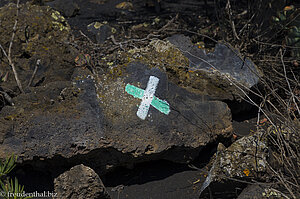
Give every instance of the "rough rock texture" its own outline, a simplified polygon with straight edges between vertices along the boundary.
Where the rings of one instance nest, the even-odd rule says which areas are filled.
[[[78,14],[78,13],[80,9],[77,3],[76,4],[74,0],[57,0],[48,3],[46,4],[52,7],[62,13],[63,16],[68,17],[73,17]]]
[[[233,85],[236,84],[243,89],[243,85],[250,88],[257,84],[259,80],[259,72],[253,62],[246,58],[244,59],[238,56],[238,51],[230,49],[226,44],[217,43],[213,52],[207,53],[193,44],[189,38],[183,35],[174,35],[167,39],[180,50],[188,60],[188,65],[186,66],[189,71],[200,74],[195,78],[191,78],[190,82],[185,82],[190,84],[193,88],[198,88],[203,87],[204,92],[214,96],[218,99],[229,99],[240,98],[240,95],[244,95]],[[220,90],[214,93],[210,90]]]
[[[246,187],[238,197],[238,199],[259,199],[263,198],[264,188],[265,188],[264,186],[256,185],[248,185],[250,186]]]
[[[13,44],[12,52],[13,60],[21,82],[25,90],[36,66],[37,60],[40,59],[40,64],[32,82],[31,86],[35,86],[44,85],[49,82],[70,80],[74,66],[71,64],[74,59],[74,49],[65,43],[68,39],[70,35],[70,27],[64,18],[56,11],[49,7],[43,6],[31,5],[28,3],[20,5],[20,10],[16,34]],[[13,26],[15,21],[16,9],[16,4],[8,4],[0,9],[0,19],[1,23],[0,28],[0,42],[4,49],[8,52],[8,48],[13,30]],[[18,91],[13,73],[7,63],[6,59],[0,52],[1,61],[0,64],[0,74],[6,74],[8,71],[8,80],[5,82],[0,81],[0,87],[9,94],[11,94]]]
[[[44,7],[28,4],[20,5],[20,11],[16,34],[13,44],[12,53],[13,58],[19,78],[26,92],[30,92],[31,87],[27,86],[33,74],[34,69],[37,65],[37,60],[41,60],[30,86],[34,87],[46,85],[48,83],[58,81],[70,81],[75,66],[71,64],[74,59],[74,51],[72,47],[64,43],[68,39],[69,35],[70,27],[62,16],[56,11],[49,7]],[[0,29],[0,43],[7,52],[9,45],[16,13],[16,4],[10,4],[0,8],[0,18],[1,22]],[[0,65],[0,74],[8,74],[6,81],[0,81],[0,90],[5,92],[12,97],[16,96],[19,93],[14,76],[9,66],[8,66],[6,58],[2,55]],[[0,129],[0,143],[2,142],[5,135],[8,132],[6,127],[2,126]],[[25,105],[28,101],[20,102],[25,107]],[[15,107],[17,111],[22,112],[23,108],[19,109]]]
[[[162,152],[173,147],[180,147],[197,148],[206,144],[216,138],[217,134],[227,136],[231,129],[230,112],[226,104],[219,101],[210,101],[209,97],[193,94],[179,87],[168,81],[166,73],[157,68],[151,68],[139,62],[133,62],[128,64],[124,71],[111,74],[106,74],[99,77],[99,82],[97,91],[103,108],[103,112],[108,121],[108,125],[110,129],[110,137],[117,141],[118,148],[125,152],[130,152],[137,156],[144,154],[153,154]],[[149,111],[145,120],[140,119],[137,115],[138,107],[141,103],[140,99],[135,98],[131,95],[125,92],[126,84],[130,84],[142,89],[146,88],[150,76],[154,76],[159,79],[159,83],[155,92],[155,96],[168,102],[171,110],[168,115],[162,113],[151,105]],[[173,158],[180,160],[183,156],[179,155]],[[191,157],[186,156],[187,159],[192,158],[193,154],[190,154]]]
[[[70,199],[110,199],[109,195],[106,191],[105,187],[99,177],[92,169],[81,164],[73,167],[69,170],[57,177],[54,181],[54,191],[58,196],[59,198]]]
[[[104,43],[107,38],[112,34],[112,28],[108,25],[107,21],[105,21],[101,23],[99,22],[94,22],[92,23],[87,26],[87,30],[91,33],[92,37],[92,39],[96,41],[96,43],[100,43],[98,44]]]
[[[265,143],[259,140],[258,136],[248,136],[240,139],[232,144],[229,148],[224,151],[219,151],[219,160],[220,165],[218,166],[219,172],[224,174],[229,177],[242,177],[246,176],[251,177],[256,177],[257,173],[262,173],[266,171],[266,163],[267,153],[268,149]]]
[[[14,152],[19,155],[21,160],[31,160],[36,156],[50,159],[57,155],[67,158],[80,154],[93,154],[96,149],[100,150],[111,148],[124,154],[124,158],[116,157],[109,157],[93,160],[94,164],[105,168],[107,164],[115,166],[138,161],[138,156],[143,160],[161,158],[179,162],[188,162],[197,156],[200,148],[213,141],[219,136],[228,137],[232,131],[230,112],[226,104],[218,101],[209,101],[207,97],[193,94],[167,81],[166,74],[155,68],[151,69],[140,63],[132,63],[127,68],[127,74],[115,79],[110,75],[99,76],[96,81],[85,69],[74,73],[73,84],[66,82],[54,82],[42,87],[32,88],[31,93],[21,95],[15,98],[16,103],[14,107],[4,107],[2,111],[1,125],[6,133],[3,142],[0,146],[1,156],[5,156],[4,152]],[[171,110],[168,116],[150,106],[148,117],[144,120],[140,119],[136,114],[141,101],[125,92],[126,83],[145,89],[150,75],[154,75],[160,79],[155,96],[169,102]],[[175,153],[167,153],[167,151],[178,151]],[[156,156],[148,156],[151,154]]]
[[[78,153],[85,153],[86,147],[89,151],[98,145],[99,141],[104,135],[104,131],[102,127],[101,116],[95,92],[93,96],[93,84],[88,82],[79,89],[68,82],[62,82],[59,81],[50,83],[45,86],[32,89],[31,93],[21,95],[16,98],[16,103],[14,107],[4,107],[2,111],[1,125],[6,126],[11,126],[7,132],[3,143],[0,147],[2,152],[14,152],[19,154],[20,158],[31,159],[35,156],[46,157],[52,157],[56,154],[66,157],[70,157]]]
[[[237,199],[260,199],[279,198],[286,198],[287,196],[282,194],[282,193],[275,189],[274,189],[269,185],[258,185],[252,184],[254,185],[248,185],[242,192],[238,197]]]
[[[123,62],[106,62],[108,70],[99,75],[92,75],[87,68],[75,67],[72,50],[66,43],[70,28],[61,15],[57,12],[48,7],[43,7],[26,4],[21,9],[25,20],[31,22],[30,27],[34,32],[29,31],[29,37],[17,31],[16,52],[24,59],[15,63],[24,63],[20,74],[23,84],[33,72],[24,66],[35,67],[35,60],[42,57],[41,64],[35,77],[32,86],[27,88],[25,93],[13,98],[15,106],[6,106],[1,110],[0,125],[0,157],[13,152],[18,155],[21,162],[40,159],[50,161],[56,158],[68,159],[68,166],[73,166],[79,162],[84,161],[105,172],[107,168],[123,165],[131,165],[138,162],[160,159],[167,159],[175,162],[186,163],[197,157],[201,148],[214,141],[219,137],[228,138],[232,130],[230,110],[225,103],[213,100],[211,97],[187,90],[177,84],[174,77],[167,71],[166,67],[176,67],[183,72],[182,67],[188,60],[177,48],[161,45],[151,44],[143,49],[136,49],[137,51],[118,53]],[[148,101],[141,95],[139,99],[126,91],[127,85],[134,86],[144,93],[151,75],[159,80],[157,88],[152,91],[156,98],[156,109],[152,103],[144,118],[138,117],[137,112],[142,101]],[[7,24],[9,16],[15,14],[15,9],[10,9],[14,11],[3,11],[0,15]],[[166,112],[157,110],[168,104],[170,112]],[[52,162],[54,166],[63,165],[63,161]],[[27,23],[20,21],[20,27],[26,28]],[[32,20],[26,19],[26,15],[37,19]],[[7,84],[14,82],[13,76]],[[101,61],[109,60],[102,56]],[[29,58],[31,65],[27,64]]]
[[[268,154],[268,149],[266,145],[263,141],[259,139],[260,133],[255,134],[250,136],[245,136],[233,143],[230,147],[226,148],[223,144],[220,143],[215,158],[211,161],[213,162],[212,167],[206,180],[203,184],[202,191],[212,182],[221,181],[225,181],[229,178],[243,178],[247,181],[247,178],[259,178],[266,170],[266,165]]]

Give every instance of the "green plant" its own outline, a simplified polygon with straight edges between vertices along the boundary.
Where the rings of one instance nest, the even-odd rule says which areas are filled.
[[[0,163],[0,181],[1,179],[1,178],[11,172],[15,166],[15,162],[17,159],[17,157],[13,155],[12,155],[8,157],[7,156],[4,162],[3,159]]]
[[[287,33],[285,38],[286,42],[286,46],[287,45],[292,47],[292,56],[300,57],[300,53],[300,9],[296,9],[295,6],[291,5],[292,6],[287,6],[281,11],[277,13],[277,16],[273,16],[273,21],[278,25],[284,30],[286,30]]]
[[[23,196],[24,194],[24,186],[20,185],[16,177],[14,180],[8,177],[7,174],[8,174],[14,169],[16,165],[15,163],[18,157],[13,154],[11,156],[5,158],[5,160],[1,160],[0,163],[0,189],[1,197],[5,198],[6,199],[27,199],[31,197],[27,197]]]

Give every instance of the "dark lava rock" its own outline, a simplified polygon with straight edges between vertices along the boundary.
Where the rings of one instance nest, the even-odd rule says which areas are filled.
[[[111,198],[107,192],[101,180],[97,174],[90,168],[82,164],[73,167],[69,170],[57,177],[54,181],[54,191],[58,196],[59,198],[70,199],[109,199]]]
[[[45,4],[52,7],[62,13],[63,16],[68,17],[72,17],[76,16],[79,12],[80,9],[78,5],[75,1],[76,0],[55,0],[55,1],[47,3]]]
[[[188,59],[188,70],[195,73],[199,72],[201,74],[203,81],[208,81],[210,85],[221,90],[215,95],[216,99],[220,99],[222,100],[227,99],[231,100],[245,95],[234,85],[236,85],[245,90],[244,87],[250,88],[257,84],[259,80],[259,72],[253,62],[246,58],[244,59],[240,57],[237,51],[228,47],[227,45],[219,43],[215,46],[214,52],[208,53],[194,45],[189,38],[183,35],[174,35],[167,39],[180,50]],[[199,83],[200,80],[198,80],[190,83],[192,87],[199,88],[199,84],[201,87],[204,83]],[[208,86],[206,92],[210,95],[212,95],[211,90],[210,92]]]
[[[20,5],[20,10],[17,28],[15,38],[13,44],[12,54],[19,78],[25,90],[30,80],[38,60],[40,58],[40,64],[31,86],[35,86],[44,85],[50,82],[71,80],[71,76],[75,66],[69,63],[74,62],[74,49],[65,43],[70,39],[70,27],[64,18],[60,14],[59,12],[49,7],[33,5],[28,3]],[[12,35],[16,12],[16,4],[8,4],[0,9],[0,19],[1,23],[0,30],[0,43],[7,52]],[[8,65],[5,57],[3,56],[3,61],[0,62],[0,73],[5,74],[8,72],[8,80],[5,82],[0,81],[0,86],[6,92],[18,91],[13,73]]]
[[[101,122],[101,113],[92,80],[87,80],[80,88],[72,85],[71,82],[63,82],[57,81],[42,87],[32,88],[30,93],[20,95],[15,98],[16,102],[15,106],[11,107],[4,107],[2,111],[1,126],[6,126],[17,125],[9,130],[5,128],[5,139],[3,143],[0,147],[2,153],[10,152],[14,152],[19,155],[21,159],[31,159],[35,156],[51,158],[55,155],[60,155],[64,157],[71,157],[78,153],[85,153],[97,147],[100,140],[104,137],[103,122]]]
[[[120,165],[129,165],[136,162],[157,159],[164,159],[184,163],[189,162],[197,156],[201,147],[216,140],[218,136],[229,137],[232,130],[230,111],[224,102],[212,101],[207,97],[191,93],[167,81],[166,74],[156,68],[149,68],[145,65],[138,63],[131,63],[123,75],[116,78],[110,74],[105,74],[94,79],[84,69],[74,73],[73,84],[66,82],[53,82],[42,87],[32,88],[31,93],[21,95],[15,98],[15,107],[4,107],[2,111],[1,124],[1,129],[5,135],[0,146],[1,158],[12,151],[19,156],[21,161],[32,160],[36,157],[41,157],[45,159],[51,159],[58,156],[75,161],[86,161],[95,166],[104,169]],[[162,100],[166,100],[170,106],[170,114],[165,114],[159,111],[151,105],[145,121],[137,116],[138,105],[142,104],[140,100],[125,92],[126,84],[131,84],[144,90],[151,75],[160,79],[155,96]],[[64,163],[60,161],[58,165]]]
[[[78,6],[79,4],[80,9],[79,13],[75,16],[68,19],[68,23],[71,25],[73,30],[81,30],[90,37],[90,36],[87,31],[87,26],[92,23],[96,21],[111,21],[116,20],[119,16],[129,18],[128,20],[130,20],[130,16],[126,15],[130,13],[127,12],[123,15],[124,10],[115,8],[117,4],[123,2],[120,0],[74,0],[74,1]]]
[[[90,24],[87,26],[87,30],[91,33],[92,39],[97,43],[99,44],[104,43],[107,38],[112,35],[112,28],[108,25],[106,21],[102,23],[98,22],[94,22]]]
[[[108,120],[108,126],[110,129],[108,137],[113,139],[117,147],[124,152],[130,152],[136,157],[153,154],[160,154],[163,158],[179,162],[188,162],[194,158],[196,154],[194,150],[216,139],[217,135],[228,136],[231,131],[231,114],[226,104],[219,101],[210,101],[209,97],[193,94],[179,87],[168,81],[166,73],[157,68],[150,68],[143,64],[138,62],[131,62],[124,70],[120,76],[114,76],[117,74],[106,74],[99,77],[98,81],[97,90],[100,101],[100,105],[103,109],[103,113]],[[154,108],[155,104],[151,104],[148,111],[144,111],[144,117],[138,114],[139,106],[141,106],[141,99],[133,96],[138,91],[126,92],[128,85],[134,86],[140,91],[148,86],[151,76],[159,79],[158,86],[154,93],[155,97],[160,99],[165,106],[168,102],[171,111],[158,110],[159,105]],[[161,152],[166,151],[173,148],[187,148],[179,153],[171,155],[165,156]],[[184,153],[190,149],[193,150],[188,154]]]
[[[49,7],[43,7],[35,5],[23,4],[20,7],[20,11],[17,30],[13,46],[12,54],[16,68],[18,74],[24,89],[30,93],[30,88],[26,88],[35,68],[37,64],[37,60],[41,60],[36,73],[30,86],[42,86],[52,82],[62,82],[71,80],[71,76],[75,67],[71,64],[74,59],[74,50],[64,42],[68,40],[70,27],[59,13]],[[16,13],[16,4],[9,4],[0,9],[0,18],[1,22],[0,31],[0,42],[6,51],[9,45]],[[0,62],[0,73],[9,75],[7,81],[1,81],[0,86],[1,90],[14,95],[19,94],[14,76],[6,61]],[[0,129],[0,143],[2,142],[4,137],[9,131],[4,124]],[[27,108],[25,105],[31,101],[25,101],[20,103],[22,104],[23,108],[18,109],[17,107],[6,107],[9,109],[11,108],[20,113]],[[35,99],[37,95],[32,94],[31,99]],[[45,94],[45,96],[50,97]]]
[[[264,137],[262,137],[262,133],[254,133],[256,134],[243,137],[235,142],[226,149],[224,145],[220,143],[216,154],[212,160],[212,166],[206,179],[202,186],[201,192],[212,183],[217,182],[226,182],[230,179],[244,179],[245,182],[251,178],[259,180],[261,176],[265,173],[267,169],[266,164],[267,166],[268,149],[265,143],[265,139],[260,139]]]
[[[286,195],[274,188],[270,185],[264,184],[250,184],[252,185],[248,185],[237,198],[238,199],[260,199],[277,198],[286,198],[291,197]]]
[[[259,199],[264,198],[263,195],[265,187],[264,186],[256,185],[250,185],[246,187],[238,197],[238,199]]]
[[[21,32],[16,32],[20,41],[16,42],[16,49],[14,53],[20,53],[23,58],[16,63],[24,70],[20,70],[21,82],[25,82],[32,73],[29,66],[34,67],[35,59],[42,59],[33,87],[28,87],[26,94],[21,94],[14,98],[15,106],[6,106],[1,110],[0,125],[0,157],[5,157],[7,153],[14,153],[19,156],[19,162],[40,160],[43,164],[52,160],[52,166],[62,166],[71,167],[83,161],[105,173],[107,169],[122,165],[129,166],[138,162],[153,160],[164,159],[182,163],[188,163],[197,157],[201,149],[208,144],[215,141],[220,137],[227,138],[231,136],[232,128],[230,110],[224,102],[214,100],[209,96],[191,91],[176,83],[175,79],[166,68],[181,71],[179,77],[189,80],[188,73],[184,72],[181,66],[189,61],[176,47],[171,47],[162,52],[158,52],[154,49],[164,49],[163,45],[150,44],[150,48],[145,48],[146,54],[145,58],[139,58],[139,52],[132,52],[135,60],[128,56],[131,52],[124,52],[123,57],[127,62],[119,65],[109,62],[107,63],[110,67],[106,73],[99,75],[91,75],[87,69],[74,68],[72,57],[72,50],[65,42],[68,37],[70,28],[61,15],[52,8],[26,4],[20,9],[25,21],[20,20],[19,26],[26,28],[26,21],[32,22],[29,27],[34,31],[29,31],[29,37]],[[15,9],[7,9],[0,12],[0,16],[6,24],[12,23]],[[0,41],[9,41],[9,36],[4,36]],[[13,76],[8,83],[14,83]],[[45,169],[53,168],[46,164]],[[155,80],[150,85],[151,79]]]

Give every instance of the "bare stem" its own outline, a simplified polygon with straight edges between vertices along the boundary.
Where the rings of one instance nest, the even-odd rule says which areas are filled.
[[[32,75],[29,82],[28,83],[27,87],[30,87],[32,83],[38,69],[39,64],[40,66],[40,61],[42,60],[38,59],[36,63],[36,65]]]
[[[230,0],[227,0],[226,10],[228,14],[230,22],[233,32],[234,35],[237,40],[240,40],[239,36],[238,36],[236,31],[235,24],[232,18],[232,12],[231,7]]]
[[[21,92],[24,93],[21,82],[20,82],[16,68],[12,60],[11,55],[12,48],[17,26],[19,13],[19,0],[17,0],[17,10],[16,19],[13,27],[13,31],[9,46],[7,54],[1,44],[0,45],[1,50],[2,50],[4,55],[7,59],[11,67],[14,74],[15,79],[18,87]]]
[[[293,102],[296,108],[297,108],[298,114],[300,114],[300,110],[296,102],[294,92],[293,92],[289,81],[287,77],[286,69],[285,64],[283,60],[283,55],[282,50],[280,50],[281,60],[283,66],[284,72],[284,74],[289,90],[292,97]],[[289,108],[288,106],[287,108]]]

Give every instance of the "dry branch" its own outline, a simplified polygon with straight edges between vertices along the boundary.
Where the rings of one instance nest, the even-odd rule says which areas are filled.
[[[16,32],[17,25],[18,21],[19,11],[20,7],[19,6],[19,0],[17,0],[17,5],[16,3],[17,8],[17,12],[15,22],[13,27],[13,31],[10,42],[8,50],[8,53],[6,53],[6,52],[2,45],[0,43],[0,47],[3,52],[4,55],[7,59],[11,67],[14,74],[15,79],[18,87],[21,92],[24,93],[21,82],[20,82],[16,68],[12,60],[11,55],[12,48],[13,44],[13,42]]]
[[[38,59],[36,63],[36,65],[32,75],[29,82],[28,83],[27,87],[30,87],[32,83],[38,69],[39,64],[40,66],[40,61],[42,60]]]
[[[12,98],[5,92],[4,91],[0,91],[0,93],[9,104],[13,106],[14,104]]]
[[[234,35],[237,40],[240,40],[239,36],[238,36],[236,31],[235,24],[232,18],[232,12],[231,7],[230,0],[227,0],[226,10],[229,17],[229,19],[232,29]]]

